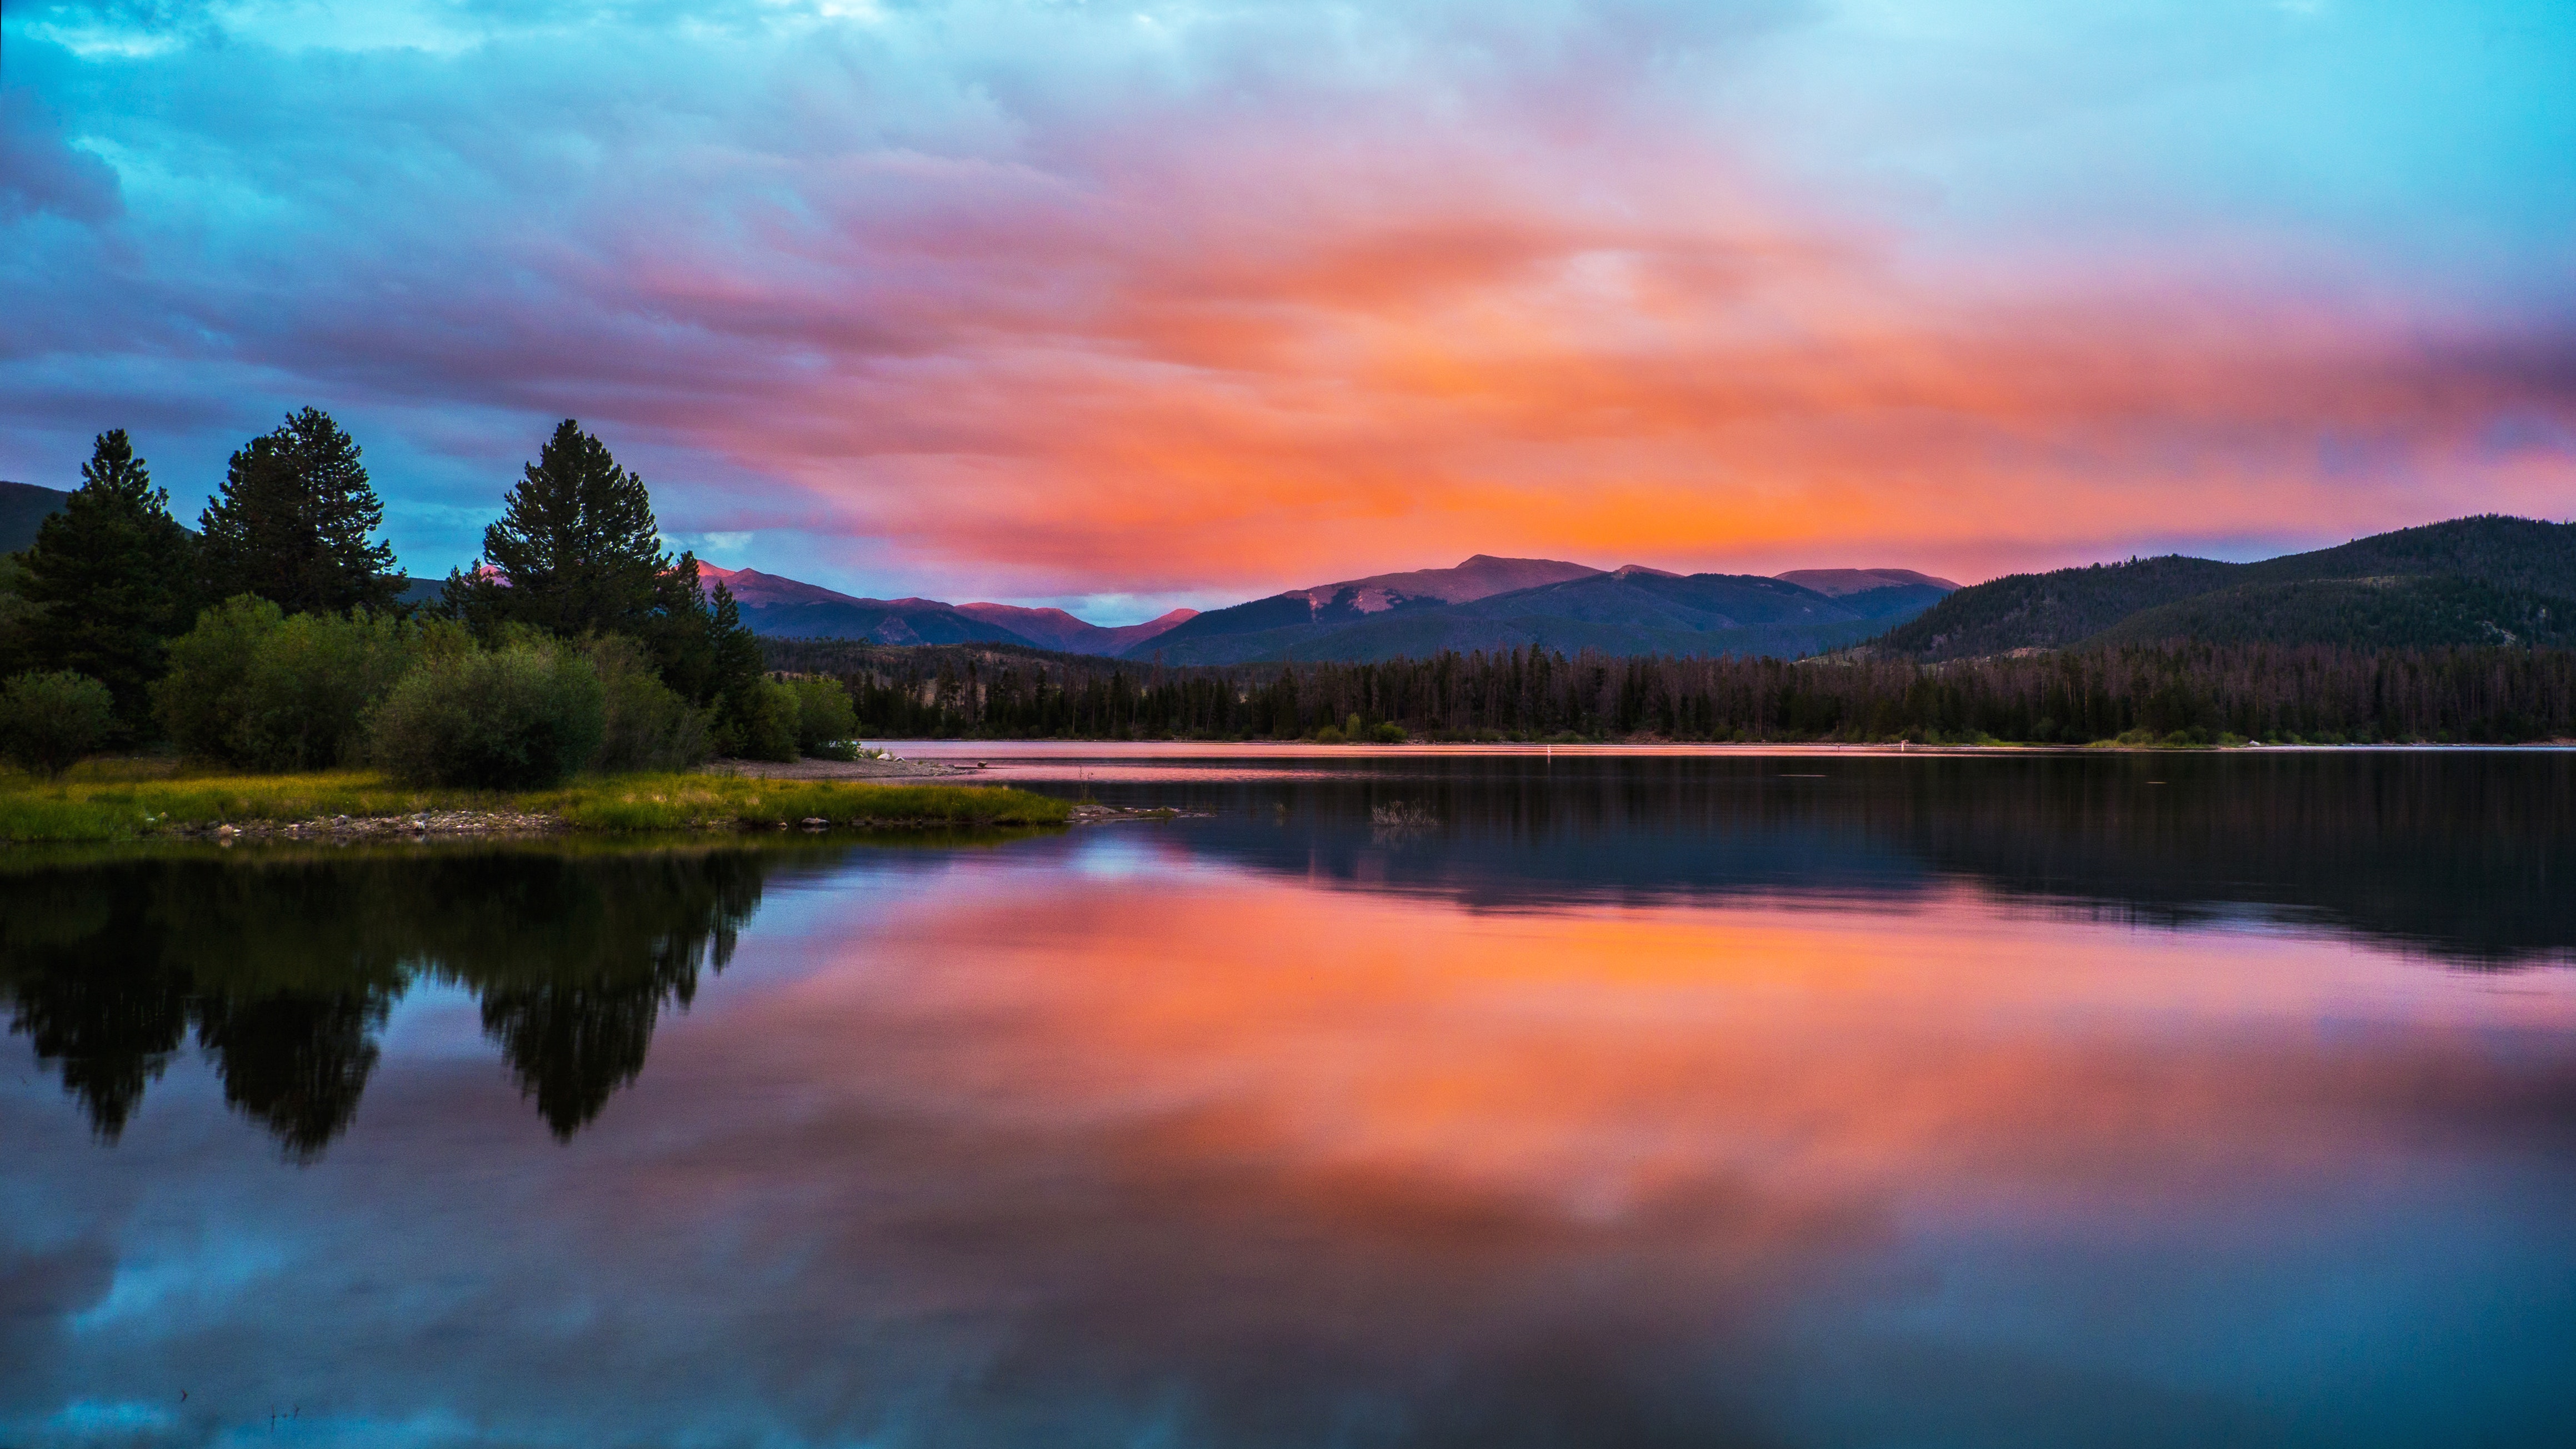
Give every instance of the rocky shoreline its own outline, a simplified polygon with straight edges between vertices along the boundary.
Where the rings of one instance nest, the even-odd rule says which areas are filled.
[[[407,815],[322,817],[295,822],[259,820],[178,826],[166,832],[169,838],[217,843],[296,841],[336,843],[525,838],[568,833],[568,828],[560,818],[540,813],[476,811],[433,811]],[[1162,808],[1126,807],[1087,802],[1074,805],[1067,823],[1081,825],[1201,818],[1206,813]],[[811,816],[798,822],[745,828],[820,833],[837,828],[866,829],[933,829],[950,827],[954,822],[855,819],[844,822]]]
[[[390,816],[333,816],[293,822],[260,820],[191,825],[173,828],[168,834],[177,838],[231,844],[240,841],[292,840],[309,841],[412,840],[538,836],[562,832],[562,820],[549,814],[493,811],[430,811]]]

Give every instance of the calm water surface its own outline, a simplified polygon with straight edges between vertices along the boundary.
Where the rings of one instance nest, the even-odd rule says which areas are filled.
[[[895,842],[823,838],[661,849],[200,850],[141,857],[0,856],[0,1444],[1318,1446],[2576,1444],[2576,756],[2469,752],[2074,758],[1056,751],[964,746],[1010,782],[1199,815],[1009,838]]]

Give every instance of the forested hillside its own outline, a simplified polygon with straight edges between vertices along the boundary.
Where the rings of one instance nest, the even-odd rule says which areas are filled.
[[[2529,591],[2502,589],[2464,577],[2379,577],[2243,584],[2141,611],[2092,636],[2095,644],[2148,644],[2174,640],[2232,644],[2336,645],[2357,648],[2438,648],[2447,646],[2525,644],[2563,647],[2576,643],[2576,606]]]
[[[1369,662],[1170,668],[1027,650],[966,646],[905,649],[836,641],[764,641],[771,668],[836,676],[848,686],[866,737],[1297,739],[1350,734],[1461,739],[1887,740],[2073,743],[2118,739],[2213,743],[2231,735],[2270,741],[2514,741],[2576,737],[2576,652],[2519,648],[2387,650],[2249,645],[2094,648],[1930,665],[1886,657],[1788,661],[1764,658],[1570,656],[1537,649]]]
[[[2243,565],[2176,556],[2010,576],[1961,590],[1871,643],[1874,650],[1930,660],[1957,659],[2079,644],[2190,640],[2417,648],[2564,642],[2576,609],[2576,525],[2486,515],[2397,531],[2322,550]]]

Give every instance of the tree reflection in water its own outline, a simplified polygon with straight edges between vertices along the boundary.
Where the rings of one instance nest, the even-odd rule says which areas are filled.
[[[479,999],[485,1029],[556,1137],[568,1140],[639,1074],[663,1005],[691,1002],[701,969],[721,971],[779,853],[740,849],[597,853],[528,848],[471,854],[430,851],[214,859],[193,855],[27,869],[0,875],[0,1003],[86,1111],[99,1138],[113,1143],[192,1030],[233,1107],[269,1128],[290,1161],[313,1162],[349,1125],[379,1057],[377,1038],[394,1003],[420,979],[459,985]]]

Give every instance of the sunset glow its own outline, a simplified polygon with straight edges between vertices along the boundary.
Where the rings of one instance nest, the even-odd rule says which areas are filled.
[[[1964,579],[2170,548],[2242,557],[2484,510],[2566,518],[2576,493],[2576,98],[2576,25],[2563,6],[2201,3],[2157,6],[1563,3],[1364,6],[721,3],[624,11],[406,3],[352,8],[255,1],[214,6],[10,6],[0,126],[0,476],[65,488],[97,429],[125,425],[190,515],[235,445],[294,404],[330,407],[365,444],[406,566],[430,573],[464,561],[514,473],[558,417],[579,416],[647,476],[675,541],[712,557],[877,595],[1112,603],[1102,619],[1490,553],[1702,571],[1901,565]]]

